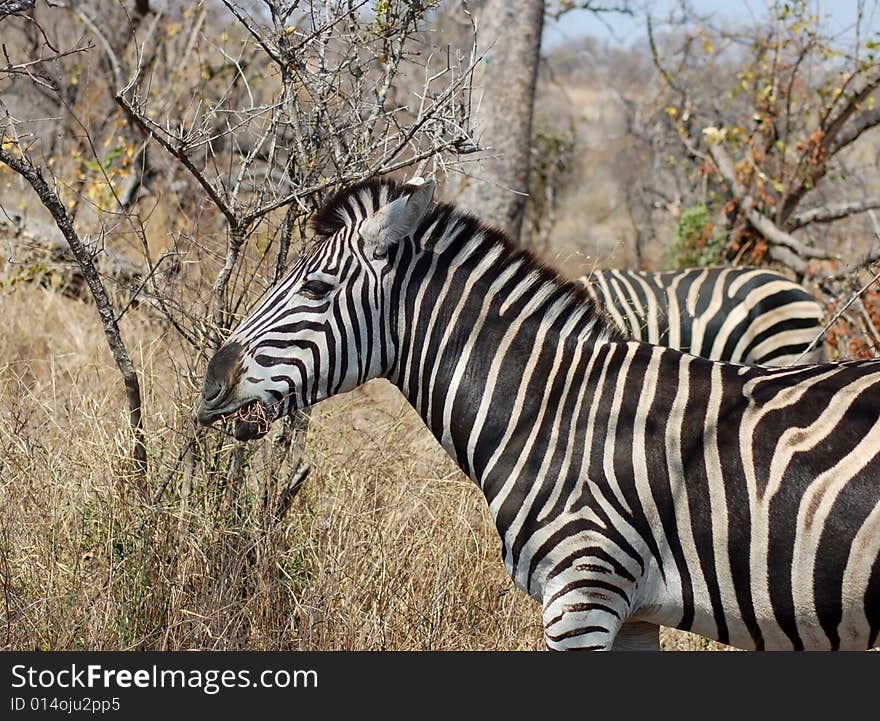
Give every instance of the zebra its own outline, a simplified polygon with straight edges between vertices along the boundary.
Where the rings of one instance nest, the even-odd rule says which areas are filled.
[[[822,346],[811,349],[814,340],[821,335],[824,314],[821,306],[802,286],[775,272],[758,268],[718,268],[684,269],[666,272],[646,272],[615,269],[599,270],[577,279],[627,337],[655,344],[666,345],[706,358],[758,365],[786,366],[796,362],[811,363],[824,361]]]
[[[659,625],[688,630],[730,645],[754,649],[865,649],[877,645],[880,628],[880,361],[774,368],[717,362],[626,338],[607,321],[581,285],[565,281],[499,232],[451,205],[433,202],[433,181],[402,183],[380,177],[338,192],[314,215],[312,246],[240,324],[209,361],[195,415],[202,425],[234,418],[233,436],[241,442],[265,436],[274,420],[382,376],[400,390],[442,446],[483,492],[501,540],[503,562],[515,585],[541,604],[545,641],[549,650],[659,649]]]

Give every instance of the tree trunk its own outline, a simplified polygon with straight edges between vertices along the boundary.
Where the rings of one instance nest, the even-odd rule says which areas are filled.
[[[478,51],[484,55],[484,60],[475,81],[475,124],[480,144],[489,151],[478,161],[462,184],[457,203],[477,214],[486,221],[506,231],[514,240],[519,241],[528,187],[533,108],[545,3],[541,0],[487,0],[480,11],[477,27]]]

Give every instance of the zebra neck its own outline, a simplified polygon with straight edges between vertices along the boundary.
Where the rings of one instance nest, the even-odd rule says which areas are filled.
[[[404,278],[397,280],[391,303],[391,333],[395,337],[396,359],[388,378],[397,385],[441,444],[463,469],[485,491],[490,504],[505,476],[504,466],[515,462],[516,446],[523,443],[522,429],[533,428],[544,411],[554,385],[563,384],[573,356],[591,352],[594,345],[608,336],[592,305],[527,255],[511,253],[508,247],[477,236],[458,248],[419,252],[410,248],[400,264]]]

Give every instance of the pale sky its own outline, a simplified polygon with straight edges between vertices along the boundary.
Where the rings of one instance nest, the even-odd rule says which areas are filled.
[[[591,35],[628,46],[641,41],[646,37],[644,12],[633,18],[616,14],[610,14],[603,16],[610,29],[591,13],[584,11],[572,11],[564,16],[560,22],[549,22],[545,28],[544,49],[551,49],[568,39]],[[717,21],[732,21],[756,19],[766,16],[768,3],[764,0],[692,0],[690,4],[701,15],[712,13]],[[853,31],[859,5],[858,0],[816,0],[812,4],[827,22],[825,26],[828,32],[845,34]],[[863,36],[880,30],[880,4],[875,0],[867,0],[861,4],[865,7],[863,19]],[[671,7],[677,7],[678,3],[673,0],[648,0],[643,4],[657,21],[667,17]],[[612,1],[603,4],[613,5]]]

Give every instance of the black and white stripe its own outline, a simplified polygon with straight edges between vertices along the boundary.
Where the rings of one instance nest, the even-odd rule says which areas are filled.
[[[865,649],[877,644],[880,631],[880,361],[772,369],[712,361],[660,346],[624,340],[578,285],[564,282],[502,236],[450,206],[431,203],[432,184],[401,186],[387,181],[361,184],[335,197],[316,218],[317,240],[313,248],[238,328],[208,366],[198,417],[203,424],[234,414],[236,437],[246,440],[266,433],[270,420],[377,377],[386,377],[401,390],[442,445],[483,491],[502,541],[504,563],[516,584],[542,603],[547,646],[556,649],[657,647],[658,625],[678,627],[745,648]]]
[[[709,359],[772,366],[786,366],[794,362],[810,363],[823,361],[822,347],[804,354],[822,329],[823,311],[821,306],[802,286],[775,272],[756,268],[694,268],[667,272],[645,272],[613,269],[594,271],[578,280],[628,338],[668,346]]]

